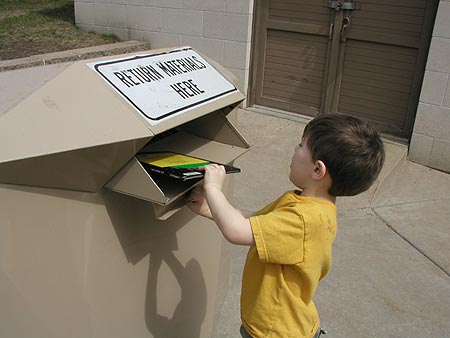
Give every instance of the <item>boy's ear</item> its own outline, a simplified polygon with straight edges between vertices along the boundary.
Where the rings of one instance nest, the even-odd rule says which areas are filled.
[[[323,178],[327,173],[327,168],[324,162],[320,160],[319,160],[314,163],[313,179],[314,178],[315,180],[319,180]]]

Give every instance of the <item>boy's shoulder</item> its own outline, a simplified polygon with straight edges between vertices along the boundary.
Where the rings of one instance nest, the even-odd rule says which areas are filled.
[[[303,196],[299,190],[291,190],[284,193],[271,203],[266,206],[255,213],[253,217],[264,215],[275,212],[277,213],[281,211],[283,212],[291,212],[299,215],[305,213],[313,212],[325,209],[329,209],[331,212],[335,212],[336,208],[335,204],[329,201],[323,199],[312,197],[307,196]]]

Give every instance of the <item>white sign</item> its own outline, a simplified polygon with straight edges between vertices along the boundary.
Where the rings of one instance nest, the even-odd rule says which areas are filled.
[[[181,113],[203,103],[213,100],[238,90],[191,48],[186,48],[158,54],[148,55],[140,55],[119,59],[88,64],[88,66],[95,70],[143,115],[149,123],[153,125],[165,119]]]

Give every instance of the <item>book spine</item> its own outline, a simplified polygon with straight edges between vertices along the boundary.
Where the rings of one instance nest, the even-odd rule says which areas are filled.
[[[151,171],[161,174],[167,174],[162,170],[154,168],[151,168]]]

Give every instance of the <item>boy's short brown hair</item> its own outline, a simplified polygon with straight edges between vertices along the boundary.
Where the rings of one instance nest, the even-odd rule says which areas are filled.
[[[368,189],[377,178],[383,166],[385,156],[383,143],[377,130],[368,124],[355,117],[338,114],[324,114],[315,118],[308,123],[304,130],[303,137],[314,161],[320,160],[324,162],[332,179],[332,185],[328,191],[332,196],[349,196],[356,195]]]

